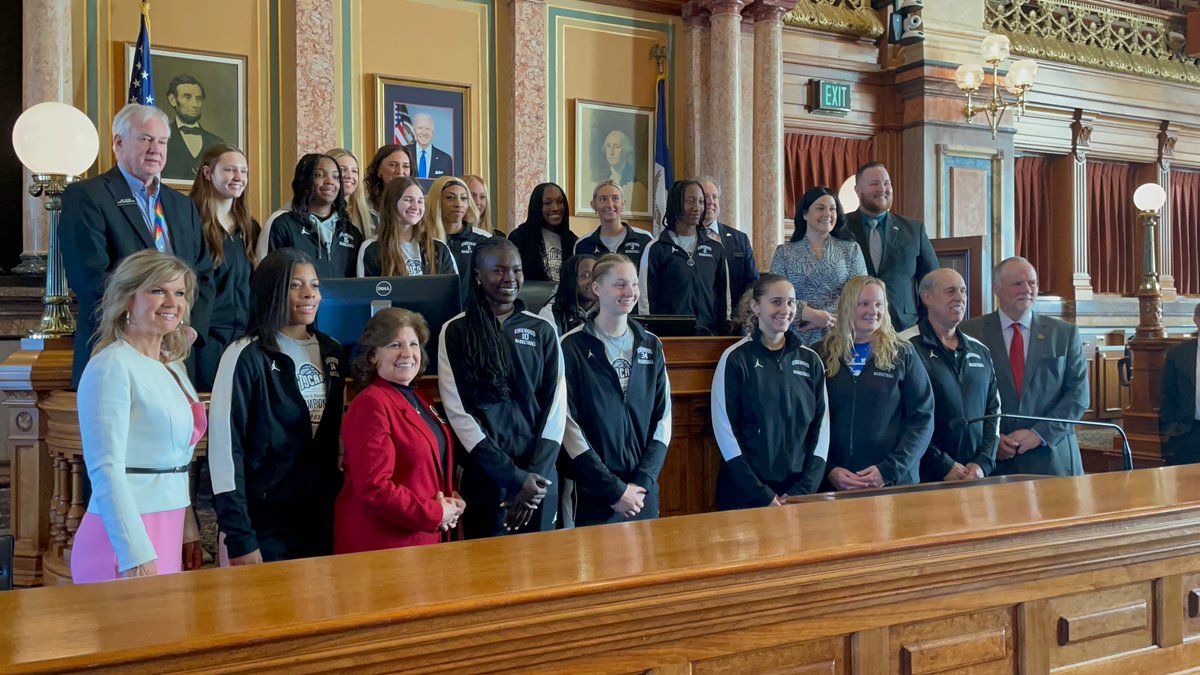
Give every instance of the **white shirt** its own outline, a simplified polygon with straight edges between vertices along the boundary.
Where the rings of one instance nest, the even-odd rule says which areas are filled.
[[[1030,342],[1029,339],[1029,334],[1032,318],[1032,311],[1030,310],[1024,313],[1018,321],[1013,321],[1007,314],[1002,311],[998,311],[1000,318],[1003,338],[1005,343],[1006,352],[1010,352],[1013,333],[1009,328],[1014,324],[1019,324],[1023,339],[1023,356],[1027,359]]]

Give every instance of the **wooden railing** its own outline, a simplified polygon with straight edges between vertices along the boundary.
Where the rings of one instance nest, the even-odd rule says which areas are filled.
[[[96,584],[12,592],[0,599],[0,673],[304,672],[581,673],[830,673],[853,674],[982,673],[1172,673],[1200,664],[1200,465],[917,491],[603,526]]]

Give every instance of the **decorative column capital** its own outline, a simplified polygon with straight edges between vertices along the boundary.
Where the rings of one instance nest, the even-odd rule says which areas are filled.
[[[704,0],[704,5],[713,17],[725,14],[731,14],[740,16],[742,11],[747,5],[751,4],[754,0]]]
[[[1093,125],[1087,124],[1077,117],[1072,123],[1071,127],[1072,135],[1072,147],[1071,156],[1078,162],[1084,162],[1086,158],[1086,151],[1090,144],[1090,138],[1094,129]]]
[[[1163,121],[1161,130],[1158,135],[1158,162],[1160,170],[1168,172],[1175,147],[1177,140],[1177,135],[1168,130],[1168,122]]]
[[[798,0],[757,0],[753,5],[749,7],[748,14],[752,17],[755,22],[782,22],[782,17],[796,6]]]
[[[686,28],[705,28],[709,27],[709,21],[710,13],[702,0],[691,0],[683,5],[681,12],[682,17]]]

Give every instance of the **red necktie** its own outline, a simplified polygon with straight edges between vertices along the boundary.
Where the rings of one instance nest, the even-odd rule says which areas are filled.
[[[1020,398],[1022,393],[1022,387],[1025,365],[1024,343],[1020,323],[1011,323],[1012,333],[1012,338],[1010,344],[1009,356],[1017,397]]]

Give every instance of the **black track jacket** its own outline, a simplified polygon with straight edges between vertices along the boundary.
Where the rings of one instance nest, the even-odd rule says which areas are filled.
[[[723,244],[709,237],[700,228],[693,265],[689,265],[688,253],[674,243],[669,230],[665,230],[652,242],[643,254],[639,277],[642,301],[639,305],[639,313],[675,315],[695,315],[697,325],[719,335],[726,333],[728,286]]]
[[[670,391],[662,345],[657,337],[633,321],[629,321],[629,330],[633,332],[633,360],[627,389],[623,392],[616,372],[607,357],[604,343],[595,335],[594,323],[590,320],[566,334],[561,341],[567,388],[568,414],[564,448],[577,477],[579,501],[576,516],[577,526],[630,520],[610,508],[620,498],[631,481],[657,496],[659,474],[665,461],[672,429]],[[657,517],[657,507],[650,513],[644,508],[638,519]]]
[[[829,446],[829,419],[824,370],[820,357],[789,331],[782,351],[772,352],[763,345],[761,331],[756,328],[752,336],[743,338],[724,352],[715,370],[711,394],[711,409],[715,436],[724,461],[718,474],[717,507],[721,510],[767,506],[776,495],[801,495],[816,492],[824,476]]]

